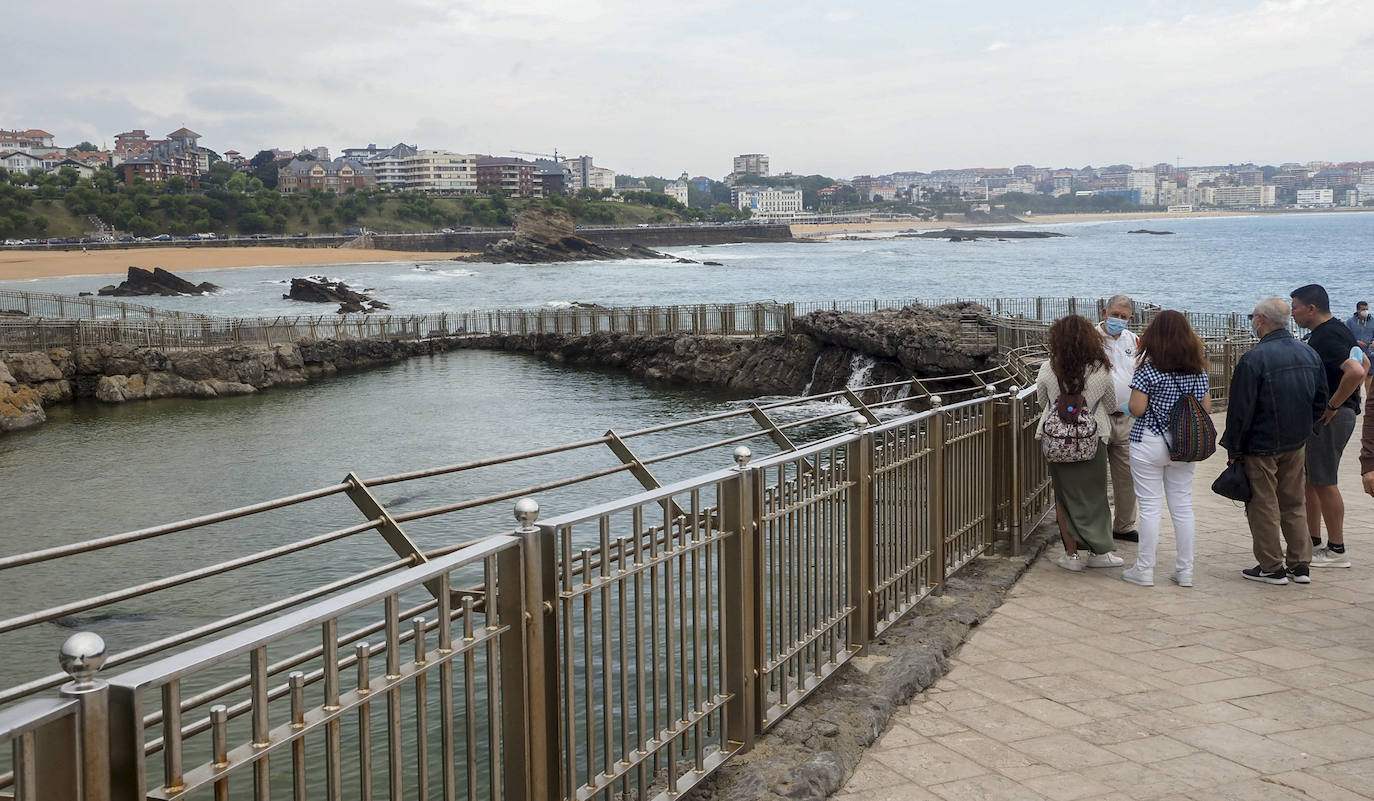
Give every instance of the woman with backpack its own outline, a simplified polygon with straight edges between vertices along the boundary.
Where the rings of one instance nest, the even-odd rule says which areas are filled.
[[[1139,364],[1130,385],[1129,411],[1136,419],[1129,437],[1132,474],[1139,504],[1139,543],[1135,564],[1121,573],[1124,581],[1147,587],[1154,585],[1155,557],[1159,536],[1163,502],[1166,498],[1176,538],[1176,562],[1170,578],[1181,587],[1192,587],[1195,526],[1191,495],[1196,461],[1206,458],[1215,448],[1215,429],[1208,418],[1211,408],[1207,363],[1203,344],[1182,312],[1167,309],[1156,316],[1140,337]]]
[[[1056,514],[1066,553],[1055,562],[1064,569],[1080,573],[1085,567],[1101,568],[1122,566],[1123,560],[1112,553],[1115,549],[1107,491],[1107,449],[1104,442],[1111,429],[1109,415],[1118,408],[1109,362],[1101,336],[1092,322],[1079,315],[1064,316],[1051,325],[1048,332],[1049,359],[1041,365],[1037,378],[1038,396],[1044,410],[1035,432],[1047,459],[1056,499]],[[1091,553],[1085,557],[1078,552],[1085,548]]]

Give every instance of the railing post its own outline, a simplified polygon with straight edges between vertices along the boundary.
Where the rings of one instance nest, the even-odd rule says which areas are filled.
[[[503,641],[501,681],[508,697],[523,693],[522,703],[503,705],[503,727],[506,732],[524,732],[524,771],[507,768],[506,797],[509,801],[553,801],[561,797],[561,742],[556,609],[556,560],[552,534],[535,526],[540,507],[531,497],[518,500],[513,511],[520,526],[514,534],[522,539],[519,596],[509,598],[502,592],[497,602],[505,605],[499,610],[503,620],[523,621],[523,636],[513,636]],[[513,567],[503,564],[512,573]]]
[[[950,484],[946,481],[945,436],[947,414],[942,408],[942,398],[938,395],[931,395],[930,400],[932,414],[927,420],[927,436],[930,452],[930,506],[932,542],[934,564],[932,574],[932,594],[942,594],[946,575],[946,540],[947,530],[946,511],[947,505],[945,495]]]
[[[111,795],[109,700],[109,688],[106,682],[95,678],[97,672],[105,663],[106,647],[102,637],[92,632],[77,632],[64,641],[59,652],[59,664],[73,680],[60,687],[59,693],[78,702],[78,714],[75,719],[74,737],[65,738],[59,749],[71,754],[73,760],[45,758],[38,761],[39,783],[44,799],[80,799],[84,801],[110,801]]]
[[[1000,416],[998,410],[1000,405],[996,399],[997,389],[993,384],[985,385],[984,418],[985,433],[984,446],[984,475],[987,515],[985,523],[985,546],[994,547],[997,537],[997,528],[1000,499],[999,487],[1002,473],[997,467],[999,420]]]
[[[873,463],[874,455],[874,436],[866,431],[869,421],[863,414],[855,413],[849,417],[858,436],[846,446],[847,481],[851,483],[847,498],[848,570],[849,603],[854,608],[849,629],[849,646],[853,651],[865,647],[875,634],[874,590],[876,570],[876,541]]]
[[[723,610],[728,610],[721,619],[725,690],[731,696],[726,705],[726,736],[731,745],[743,752],[751,749],[760,726],[761,710],[759,663],[758,658],[762,628],[761,581],[755,513],[758,471],[747,469],[752,453],[747,446],[735,447],[736,474],[722,483],[721,526],[732,534],[723,542],[722,565]]]
[[[1010,464],[1010,490],[1011,504],[1009,525],[1011,552],[1013,556],[1021,556],[1023,545],[1024,510],[1023,489],[1024,477],[1022,473],[1023,445],[1022,441],[1023,405],[1018,396],[1019,389],[1015,384],[1009,387],[1010,415],[1008,430],[1010,438],[1009,458]]]

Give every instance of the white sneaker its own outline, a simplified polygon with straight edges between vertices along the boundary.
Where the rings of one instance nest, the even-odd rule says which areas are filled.
[[[1176,584],[1181,587],[1193,587],[1193,582],[1192,571],[1175,570],[1171,574],[1170,579]]]
[[[1326,548],[1321,548],[1313,551],[1310,567],[1315,568],[1351,568],[1351,563],[1347,552],[1335,553]]]
[[[1108,568],[1119,567],[1124,564],[1124,560],[1113,553],[1109,552],[1106,553],[1089,555],[1086,561],[1086,566],[1090,568]]]
[[[1154,586],[1154,580],[1152,572],[1132,567],[1122,571],[1121,578],[1130,583],[1145,587],[1150,587]]]
[[[1082,572],[1084,569],[1083,559],[1077,554],[1063,554],[1056,561],[1057,566],[1072,572]]]

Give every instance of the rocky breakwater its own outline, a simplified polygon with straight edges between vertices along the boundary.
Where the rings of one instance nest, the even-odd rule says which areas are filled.
[[[129,266],[126,280],[117,285],[108,285],[98,290],[98,295],[105,296],[125,297],[154,295],[163,296],[204,295],[216,292],[221,288],[209,282],[195,284],[159,267],[151,271],[134,266]]]
[[[46,407],[88,397],[107,404],[178,397],[207,399],[249,394],[273,387],[294,386],[341,372],[367,368],[451,349],[455,340],[446,338],[415,341],[323,340],[268,346],[232,346],[208,350],[173,351],[119,344],[28,352],[0,352],[0,434],[31,427],[47,421]]]
[[[621,248],[604,246],[580,236],[572,217],[564,211],[545,209],[530,209],[516,216],[514,236],[486,246],[481,253],[458,256],[454,260],[471,262],[536,264],[596,260],[653,259],[673,259],[669,255],[634,244]]]
[[[558,363],[620,370],[642,379],[676,385],[708,386],[748,395],[786,395],[819,394],[845,388],[860,377],[862,385],[900,381],[910,378],[963,373],[992,366],[998,360],[995,345],[975,321],[983,308],[974,304],[927,307],[916,304],[902,309],[864,314],[828,311],[817,312],[795,319],[792,332],[752,338],[699,334],[631,334],[627,333],[492,335],[461,340],[459,347],[528,352]]]

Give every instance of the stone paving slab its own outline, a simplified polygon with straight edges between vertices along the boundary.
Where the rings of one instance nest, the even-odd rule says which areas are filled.
[[[1153,589],[1122,582],[1119,568],[1073,574],[1054,566],[1063,546],[1051,546],[951,660],[951,671],[895,715],[891,726],[864,756],[836,801],[1005,799],[1019,801],[1202,799],[1341,801],[1374,798],[1374,502],[1360,491],[1357,436],[1344,452],[1341,480],[1352,569],[1314,569],[1311,585],[1274,586],[1241,579],[1240,570],[1255,564],[1242,508],[1208,490],[1223,464],[1221,455],[1198,466],[1193,494],[1198,526],[1194,588],[1179,588],[1169,581],[1174,544],[1166,509]],[[1119,552],[1130,566],[1136,546],[1124,542]]]

